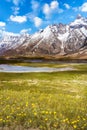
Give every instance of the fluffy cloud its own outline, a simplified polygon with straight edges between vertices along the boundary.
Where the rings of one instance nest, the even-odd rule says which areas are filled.
[[[25,16],[15,16],[11,15],[10,17],[10,21],[21,23],[26,22],[27,21],[27,17]]]
[[[66,3],[64,5],[66,9],[70,9],[70,5]]]
[[[31,31],[31,28],[27,28],[29,29],[23,29],[19,32],[22,34],[29,33],[27,32]]]
[[[6,25],[6,23],[1,21],[0,22],[0,27],[5,27]]]
[[[85,2],[80,8],[79,7],[80,11],[85,12],[87,12],[87,2]]]
[[[54,9],[58,8],[59,4],[57,1],[52,1],[50,4],[50,8],[53,9]]]
[[[6,0],[7,2],[11,2],[12,1],[14,5],[18,6],[21,2],[22,4],[24,0]]]
[[[7,35],[10,36],[8,35],[15,36],[13,35],[17,36],[20,34],[18,33],[9,32],[4,29],[0,29],[0,34],[3,36]]]
[[[13,0],[13,2],[16,6],[17,5],[20,3],[20,0]]]
[[[50,6],[47,4],[45,4],[43,8],[43,12],[45,15],[49,15],[51,11]]]
[[[39,28],[38,27],[42,24],[42,19],[38,17],[39,14],[41,10],[40,4],[41,3],[36,0],[31,0],[31,8],[32,10],[27,14],[26,15],[30,22],[34,23],[35,27]]]
[[[42,22],[43,22],[41,18],[37,17],[34,18],[34,23],[36,27],[37,27],[41,26]]]
[[[13,14],[15,15],[19,14],[19,12],[20,8],[18,7],[12,7]]]
[[[63,10],[59,8],[59,4],[58,1],[54,0],[49,4],[45,3],[43,7],[43,12],[46,16],[47,17],[51,16],[49,15],[56,12],[59,13],[63,12]]]
[[[35,11],[39,8],[39,2],[38,2],[34,0],[32,0],[31,3],[32,10]]]

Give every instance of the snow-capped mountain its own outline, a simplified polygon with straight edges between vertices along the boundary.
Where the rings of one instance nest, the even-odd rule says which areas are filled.
[[[71,22],[70,26],[73,27],[78,27],[87,26],[87,19],[82,17],[81,14],[80,16],[79,14],[74,22]]]
[[[30,57],[31,55],[34,56],[50,56],[58,58],[63,57],[71,56],[74,58],[83,58],[87,59],[87,18],[83,18],[83,17],[79,15],[74,21],[67,25],[61,24],[56,24],[48,26],[45,29],[38,32],[32,35],[25,34],[23,35],[5,35],[1,38],[0,43],[0,54],[4,56],[25,56]]]
[[[26,41],[28,40],[30,35],[28,34],[23,34],[19,35],[21,34],[17,34],[6,32],[5,31],[1,33],[3,34],[0,35],[0,54],[2,54],[10,49],[15,49]]]

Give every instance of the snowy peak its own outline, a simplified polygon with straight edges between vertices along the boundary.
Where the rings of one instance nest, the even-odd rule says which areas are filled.
[[[75,21],[70,23],[70,27],[79,27],[86,26],[87,28],[87,19],[82,17],[81,15],[78,15]]]
[[[83,17],[82,18],[81,14],[78,14],[76,18],[77,19],[82,19]]]
[[[51,33],[52,35],[51,28],[50,26],[47,26],[41,34],[41,35],[43,38],[47,38],[50,37]]]
[[[24,43],[22,42],[26,41],[24,40],[29,38],[29,34],[16,34],[8,32],[3,31],[0,36],[1,36],[0,39],[0,50],[4,50],[3,51],[14,48],[14,49],[20,45]]]

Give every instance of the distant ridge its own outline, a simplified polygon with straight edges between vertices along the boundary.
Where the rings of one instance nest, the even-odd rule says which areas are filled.
[[[69,24],[65,25],[61,23],[48,26],[43,30],[41,30],[38,32],[32,35],[26,34],[16,35],[12,34],[4,34],[3,37],[1,35],[0,44],[0,56],[7,57],[45,57],[58,58],[56,59],[63,58],[81,59],[87,59],[87,18],[84,18],[80,15],[78,15],[76,19],[72,22]]]

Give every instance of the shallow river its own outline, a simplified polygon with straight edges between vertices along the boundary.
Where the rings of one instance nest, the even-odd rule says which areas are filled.
[[[43,67],[31,67],[21,66],[17,66],[11,65],[1,64],[0,67],[0,72],[19,72],[17,73],[24,72],[53,72],[62,71],[66,71],[75,70],[73,68],[67,67],[61,68],[57,68]]]

